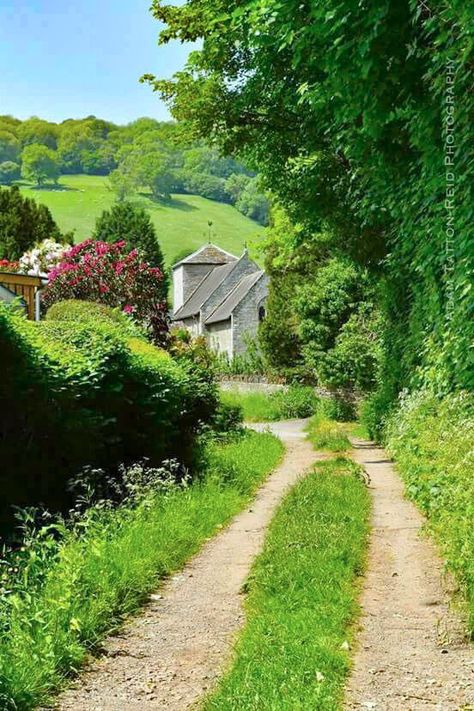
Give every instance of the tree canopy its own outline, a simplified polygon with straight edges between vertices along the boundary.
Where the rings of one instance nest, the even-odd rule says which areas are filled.
[[[0,188],[0,259],[17,260],[30,248],[48,238],[60,241],[64,240],[46,205],[38,204],[32,199],[23,197],[17,187],[13,187],[4,189]]]
[[[170,104],[175,117],[187,123],[194,137],[208,137],[255,168],[300,230],[299,241],[309,240],[319,250],[343,254],[369,269],[380,282],[379,304],[384,310],[385,380],[392,383],[392,398],[400,388],[427,382],[439,390],[474,386],[472,298],[474,247],[472,232],[472,129],[473,7],[458,0],[429,2],[384,0],[377,3],[337,0],[189,0],[178,8],[153,0],[154,17],[165,24],[160,40],[203,41],[203,50],[192,52],[186,68],[169,81],[145,76]]]

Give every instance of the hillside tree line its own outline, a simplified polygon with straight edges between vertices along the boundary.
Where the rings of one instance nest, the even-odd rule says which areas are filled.
[[[22,178],[41,187],[47,184],[57,184],[61,175],[80,174],[109,176],[110,184],[119,201],[126,201],[137,191],[146,190],[157,200],[168,199],[172,193],[187,193],[234,205],[243,214],[263,224],[268,221],[268,200],[261,190],[257,175],[232,158],[223,157],[218,150],[203,139],[193,140],[184,134],[180,126],[173,122],[159,122],[150,118],[141,118],[123,127],[92,116],[82,119],[69,119],[59,123],[53,123],[34,117],[24,121],[8,116],[0,116],[0,184],[11,185]]]

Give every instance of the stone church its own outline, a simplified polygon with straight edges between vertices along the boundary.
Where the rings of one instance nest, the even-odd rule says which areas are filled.
[[[173,313],[172,320],[175,324],[184,326],[195,336],[204,335],[213,350],[232,359],[235,355],[245,353],[247,337],[255,337],[259,322],[265,317],[265,307],[268,294],[268,276],[249,258],[247,249],[239,258],[210,243],[208,243],[172,267],[173,281]]]

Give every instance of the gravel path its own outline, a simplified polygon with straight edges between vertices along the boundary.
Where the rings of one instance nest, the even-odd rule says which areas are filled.
[[[211,685],[226,663],[236,632],[243,623],[242,598],[241,590],[254,558],[261,549],[266,528],[278,504],[287,490],[318,457],[303,435],[304,421],[294,421],[273,427],[286,443],[287,451],[283,462],[260,489],[250,507],[236,517],[225,530],[206,544],[202,550],[183,570],[159,589],[141,615],[132,619],[120,634],[109,639],[105,644],[106,654],[86,668],[73,687],[60,697],[55,708],[65,711],[148,711],[161,709],[182,711],[198,700]]]
[[[439,559],[426,536],[419,534],[424,521],[414,506],[403,498],[403,487],[384,451],[364,442],[354,440],[355,458],[366,470],[370,477],[374,508],[368,572],[362,597],[363,614],[353,673],[349,683],[345,709],[368,709],[398,711],[433,709],[441,711],[474,709],[474,647],[464,640],[459,622],[449,610],[442,584],[442,571]]]

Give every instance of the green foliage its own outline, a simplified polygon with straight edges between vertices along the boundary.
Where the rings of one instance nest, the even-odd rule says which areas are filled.
[[[340,423],[334,421],[324,414],[324,410],[322,407],[320,412],[312,417],[307,429],[308,433],[308,437],[316,450],[327,450],[331,452],[346,452],[351,447],[347,434],[346,428]]]
[[[166,298],[169,285],[169,281],[164,263],[163,255],[158,240],[157,233],[149,215],[144,208],[136,206],[129,202],[122,202],[114,205],[110,210],[106,210],[98,217],[93,235],[94,239],[110,243],[124,240],[128,251],[137,248],[152,267],[159,267],[166,277],[163,282],[163,288],[162,297]]]
[[[312,363],[315,370],[318,371],[318,360],[324,360],[327,353],[334,349],[340,331],[367,296],[367,275],[350,261],[333,258],[314,272],[313,279],[300,287],[296,306],[300,321],[300,338],[304,344],[303,349],[307,362]]]
[[[371,392],[379,381],[382,350],[380,339],[380,328],[371,306],[364,303],[342,326],[335,340],[333,348],[324,354],[319,365],[320,380],[326,385],[339,388],[349,388],[363,392]]]
[[[260,347],[260,339],[252,337],[245,333],[243,337],[246,348],[245,352],[241,354],[235,354],[231,360],[226,354],[220,354],[217,359],[216,367],[219,373],[224,376],[229,375],[266,375],[269,370],[269,365]]]
[[[245,215],[263,225],[267,225],[269,220],[269,202],[266,196],[262,193],[257,179],[254,178],[249,181],[244,189],[240,194],[235,203],[236,208]]]
[[[0,189],[0,259],[17,260],[37,243],[49,238],[62,241],[60,232],[48,208],[43,205],[39,205],[32,199],[23,197],[17,187],[14,186],[8,189]]]
[[[185,185],[187,192],[201,195],[206,198],[223,202],[227,201],[227,194],[225,190],[225,181],[221,178],[210,174],[194,173],[189,173],[185,179]]]
[[[265,268],[270,277],[269,294],[266,306],[266,316],[259,328],[259,339],[262,350],[270,366],[278,371],[300,366],[303,362],[299,329],[299,321],[295,304],[295,297],[302,275],[295,262],[295,257],[289,246],[290,240],[296,237],[297,230],[282,209],[274,208],[271,217],[271,226],[267,233],[267,239],[265,243]]]
[[[387,421],[385,434],[390,454],[395,458],[398,469],[405,481],[407,494],[416,501],[428,518],[429,526],[441,548],[449,569],[453,572],[466,598],[471,634],[474,635],[474,539],[472,533],[472,523],[474,519],[474,401],[471,393],[461,393],[440,399],[428,391],[423,390],[403,397],[400,406]]]
[[[77,300],[72,299],[57,302],[49,308],[46,314],[46,320],[53,321],[62,321],[72,323],[72,324],[82,322],[108,323],[119,328],[122,335],[137,338],[144,338],[144,334],[140,331],[130,317],[118,308],[112,308],[96,302]]]
[[[333,711],[341,705],[345,683],[350,667],[349,653],[342,648],[353,636],[353,622],[358,613],[358,579],[364,568],[369,527],[370,499],[354,464],[346,460],[339,459],[317,465],[314,472],[297,484],[283,502],[270,526],[263,551],[254,564],[248,583],[249,594],[246,601],[247,623],[237,642],[232,665],[204,705],[205,710],[242,711],[286,709],[313,709]]]
[[[302,231],[303,239],[315,243],[326,233],[331,254],[341,253],[366,265],[381,282],[384,314],[384,373],[390,373],[393,400],[401,389],[429,383],[441,393],[474,386],[472,296],[474,253],[471,227],[473,196],[471,136],[473,103],[471,87],[473,5],[442,0],[434,5],[411,1],[364,4],[354,0],[311,2],[268,0],[191,0],[174,9],[157,0],[153,2],[154,17],[166,24],[160,41],[204,39],[202,51],[192,52],[186,67],[169,82],[146,77],[171,105],[175,118],[186,120],[195,135],[217,140],[226,151],[246,158]]]
[[[25,537],[19,572],[1,578],[1,583],[8,585],[9,595],[0,589],[0,702],[4,710],[35,708],[50,701],[51,693],[63,684],[65,675],[76,671],[104,636],[122,622],[124,616],[136,610],[164,577],[175,571],[221,526],[244,505],[263,479],[278,462],[283,448],[279,440],[268,434],[247,433],[227,442],[212,441],[204,447],[203,466],[197,481],[189,486],[170,486],[147,489],[115,510],[99,505],[91,509],[71,526],[49,523],[38,534]]]
[[[319,406],[319,399],[311,387],[294,385],[272,393],[259,392],[222,391],[221,400],[228,405],[241,406],[245,420],[251,422],[261,422],[310,417],[315,413]]]
[[[0,162],[0,184],[9,185],[16,180],[20,178],[21,173],[21,169],[19,164],[11,161]]]
[[[195,438],[202,425],[211,419],[217,405],[217,391],[212,379],[195,364],[174,361],[169,355],[139,338],[130,338],[113,317],[98,320],[97,311],[91,310],[91,319],[83,318],[74,321],[49,319],[39,324],[28,322],[2,305],[0,312],[3,377],[0,387],[0,394],[6,416],[1,419],[0,454],[3,464],[0,484],[3,494],[0,514],[5,521],[11,505],[34,505],[42,501],[57,509],[68,503],[66,484],[86,463],[112,474],[120,464],[129,464],[148,457],[151,466],[158,466],[164,458],[177,457],[184,462],[192,460]]]
[[[1,120],[0,121],[0,163],[7,162],[18,162],[20,154],[20,144],[14,133],[9,129],[12,127],[2,125]]]
[[[56,152],[42,145],[36,144],[30,144],[25,147],[21,156],[22,166],[21,171],[22,177],[28,180],[35,181],[39,187],[49,181],[56,183],[59,176],[59,162]]]
[[[243,410],[240,404],[227,401],[221,398],[211,424],[212,430],[217,433],[229,433],[240,429],[243,422]]]

